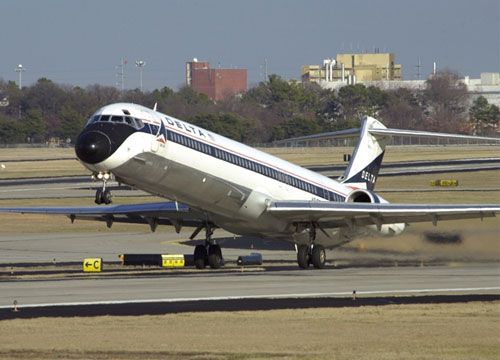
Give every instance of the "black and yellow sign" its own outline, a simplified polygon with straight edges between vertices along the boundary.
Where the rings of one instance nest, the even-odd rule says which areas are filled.
[[[102,270],[102,258],[85,258],[83,262],[83,271],[86,272],[101,272]]]
[[[180,254],[182,255],[162,255],[162,267],[171,268],[185,267],[185,260],[184,255]]]
[[[454,179],[439,179],[437,180],[433,180],[430,182],[431,186],[452,187],[454,187],[458,186],[458,180]]]

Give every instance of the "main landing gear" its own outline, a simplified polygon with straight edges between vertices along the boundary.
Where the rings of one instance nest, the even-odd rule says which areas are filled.
[[[223,265],[223,261],[222,252],[220,247],[211,237],[213,233],[213,228],[208,224],[205,226],[206,232],[205,244],[196,246],[194,252],[194,263],[197,269],[201,269],[206,268],[207,264],[213,269],[219,269]]]
[[[105,173],[100,172],[100,173],[92,175],[92,178],[96,180],[101,180],[103,183],[102,188],[97,190],[96,192],[95,199],[95,203],[99,205],[104,204],[108,205],[108,204],[112,203],[112,195],[110,190],[106,189],[106,185],[108,180],[110,179],[110,174],[107,172],[103,172]]]
[[[303,269],[307,269],[311,263],[315,268],[320,269],[324,268],[326,263],[326,253],[324,247],[321,245],[299,245],[297,248],[297,260],[299,267]]]
[[[326,263],[326,255],[325,248],[321,245],[315,244],[316,236],[316,230],[314,225],[311,225],[309,232],[309,244],[307,245],[302,244],[297,246],[297,262],[300,268],[307,269],[311,263],[316,269],[321,269],[325,267]]]

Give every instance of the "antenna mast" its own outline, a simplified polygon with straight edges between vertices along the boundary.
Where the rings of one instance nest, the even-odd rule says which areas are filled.
[[[118,71],[116,75],[118,79],[117,82],[117,86],[119,86],[121,90],[122,94],[124,92],[125,82],[124,84],[125,78],[125,65],[127,64],[127,60],[125,58],[121,58],[121,60],[120,64],[116,66],[117,71]]]
[[[416,66],[415,64],[416,72],[416,76],[419,81],[420,79],[421,74],[420,71],[421,67],[422,69],[421,60],[419,56],[418,58],[418,62]]]

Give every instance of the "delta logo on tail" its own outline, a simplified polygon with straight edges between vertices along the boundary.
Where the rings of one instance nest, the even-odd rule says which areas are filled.
[[[165,144],[166,142],[166,130],[163,121],[161,121],[160,129],[158,135],[157,133],[156,141],[157,141],[162,144]]]

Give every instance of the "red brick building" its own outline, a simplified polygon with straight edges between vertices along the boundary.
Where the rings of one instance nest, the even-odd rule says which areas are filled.
[[[195,59],[192,61],[186,63],[186,84],[191,87],[196,91],[205,94],[211,99],[217,101],[233,95],[245,92],[247,89],[247,69],[211,69],[208,62],[200,62]]]

